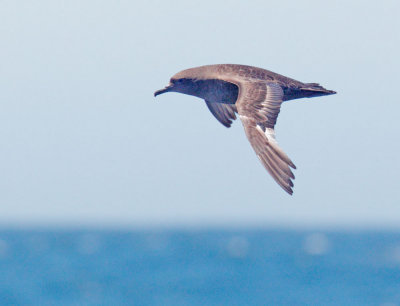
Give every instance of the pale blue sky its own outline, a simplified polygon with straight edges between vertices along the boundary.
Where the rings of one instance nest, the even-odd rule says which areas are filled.
[[[71,225],[94,224],[99,226],[198,225],[316,226],[320,225],[388,227],[400,225],[399,169],[399,83],[400,25],[398,1],[55,1],[3,1],[0,6],[0,225]],[[154,99],[153,92],[167,84],[170,76],[185,68],[218,63],[236,63],[262,67],[304,82],[316,82],[339,93],[333,96],[291,101],[283,105],[276,129],[277,140],[297,166],[294,194],[291,198],[279,187],[262,167],[247,140],[240,122],[236,121],[231,129],[226,129],[214,119],[201,100],[185,95],[167,94]]]

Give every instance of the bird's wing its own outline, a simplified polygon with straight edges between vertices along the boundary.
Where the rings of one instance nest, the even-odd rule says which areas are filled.
[[[247,137],[261,162],[266,169],[280,186],[289,194],[293,193],[292,189],[294,176],[290,168],[296,168],[293,163],[278,145],[275,138],[274,126],[279,113],[284,93],[281,87],[277,83],[254,82],[239,82],[239,95],[236,104],[238,113],[243,124]]]
[[[231,125],[233,120],[237,119],[236,118],[235,112],[237,112],[235,104],[226,104],[222,103],[210,102],[206,100],[206,104],[211,112],[217,120],[225,126],[229,128]]]

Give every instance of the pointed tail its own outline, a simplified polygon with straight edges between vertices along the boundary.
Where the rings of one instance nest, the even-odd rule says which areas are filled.
[[[327,95],[336,94],[336,92],[331,90],[328,90],[321,86],[317,83],[305,83],[304,86],[299,89],[304,93],[306,97],[314,97],[318,96]]]

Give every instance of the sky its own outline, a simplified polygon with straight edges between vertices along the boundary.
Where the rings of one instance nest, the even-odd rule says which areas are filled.
[[[135,227],[158,226],[184,227],[237,226],[312,226],[385,228],[400,226],[399,163],[399,83],[400,25],[398,1],[182,1],[15,1],[1,0],[0,9],[0,226],[62,226]],[[194,97],[172,93],[153,98],[154,91],[167,85],[170,77],[181,70],[202,65],[223,63],[245,64],[264,68],[303,82],[317,82],[338,95],[290,101],[283,103],[276,127],[278,143],[297,166],[294,195],[290,197],[277,185],[261,165],[246,138],[240,121],[236,120],[230,129],[223,127],[209,112],[203,101]]]

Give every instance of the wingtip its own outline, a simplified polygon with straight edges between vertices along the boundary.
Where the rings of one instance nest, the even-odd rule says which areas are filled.
[[[293,189],[292,189],[294,186],[293,182],[290,180],[286,183],[289,185],[283,186],[281,184],[281,188],[282,186],[283,188],[288,194],[292,196],[293,194]]]
[[[285,189],[286,192],[291,196],[293,196],[293,192],[292,188],[288,188],[287,190]]]
[[[229,120],[227,121],[220,121],[221,124],[227,128],[230,128],[232,123],[233,122]]]

